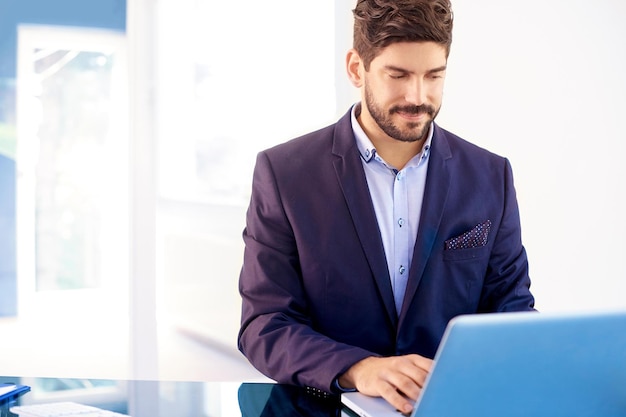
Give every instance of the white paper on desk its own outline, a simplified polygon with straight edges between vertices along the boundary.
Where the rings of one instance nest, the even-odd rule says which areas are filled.
[[[17,388],[16,385],[0,385],[0,396],[10,393],[10,392],[15,390]]]

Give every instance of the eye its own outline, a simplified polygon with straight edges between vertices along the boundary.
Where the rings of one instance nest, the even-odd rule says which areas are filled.
[[[389,77],[393,79],[401,79],[406,77],[406,74],[389,74]]]

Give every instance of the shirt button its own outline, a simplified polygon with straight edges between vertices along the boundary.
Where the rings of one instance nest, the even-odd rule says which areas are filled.
[[[402,276],[406,271],[406,268],[404,266],[400,266],[399,271]]]
[[[399,228],[400,227],[402,227],[404,225],[405,221],[403,218],[400,218],[398,221]]]
[[[369,158],[370,154],[370,151],[368,150],[366,150],[365,153],[366,158]]]

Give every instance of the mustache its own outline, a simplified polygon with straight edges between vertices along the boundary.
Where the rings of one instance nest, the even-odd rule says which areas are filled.
[[[390,114],[401,112],[416,115],[422,113],[426,113],[433,117],[435,113],[435,109],[431,106],[427,104],[421,105],[414,105],[396,106],[392,107],[389,111]]]

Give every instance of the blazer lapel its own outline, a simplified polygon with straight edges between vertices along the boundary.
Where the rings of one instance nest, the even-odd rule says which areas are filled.
[[[371,269],[389,317],[393,326],[397,326],[397,317],[389,275],[382,240],[378,231],[378,225],[362,164],[351,126],[350,112],[336,124],[333,146],[333,154],[337,156],[334,162],[336,174],[351,215],[353,223]]]
[[[399,326],[401,326],[404,318],[421,280],[426,265],[432,250],[438,232],[449,190],[451,177],[446,161],[452,157],[449,144],[442,130],[436,124],[432,144],[425,190],[421,215],[408,282],[401,313]]]

